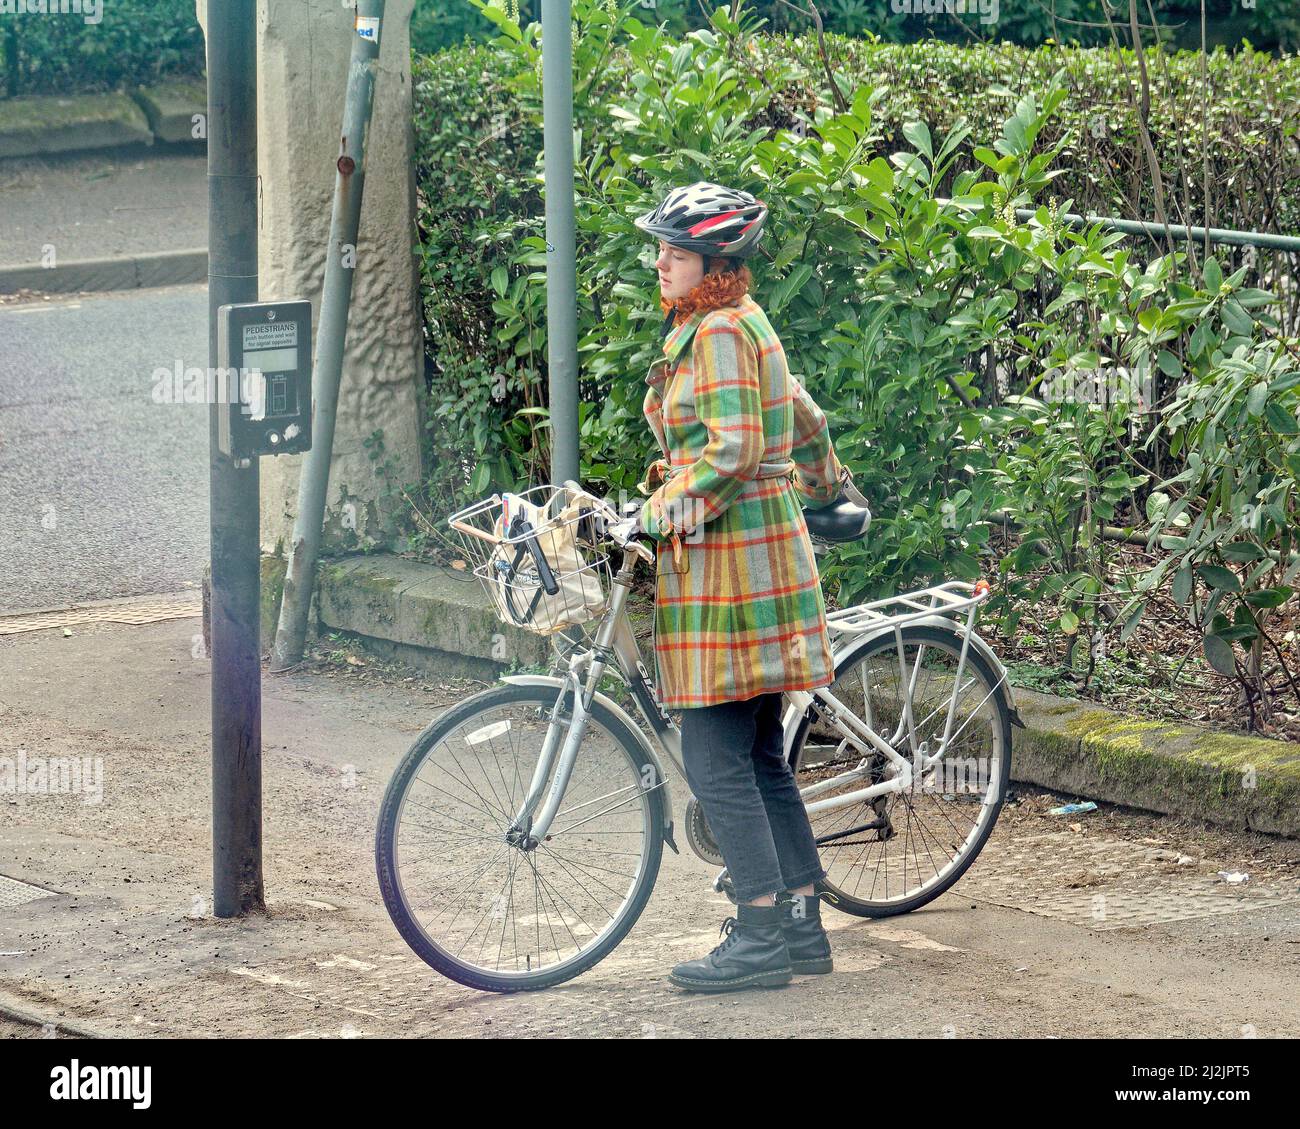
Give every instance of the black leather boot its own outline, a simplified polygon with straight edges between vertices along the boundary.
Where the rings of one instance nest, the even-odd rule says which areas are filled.
[[[820,917],[821,896],[787,894],[778,896],[777,906],[781,911],[781,926],[790,956],[793,972],[797,974],[820,974],[832,972],[833,968],[830,943]]]
[[[789,983],[793,973],[781,926],[781,909],[777,906],[757,906],[742,904],[737,907],[737,915],[726,919],[721,927],[726,937],[708,956],[676,966],[669,975],[669,980],[680,987],[690,990],[715,992],[737,990],[756,986],[773,987]]]

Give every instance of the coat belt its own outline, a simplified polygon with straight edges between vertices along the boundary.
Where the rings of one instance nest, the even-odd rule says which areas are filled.
[[[646,493],[652,493],[656,486],[668,481],[687,468],[683,467],[671,468],[668,464],[668,460],[660,458],[653,462],[637,487]],[[751,481],[789,476],[796,465],[791,459],[776,461],[764,461],[760,463]],[[681,565],[682,544],[678,530],[672,529],[668,537],[676,567]]]
[[[794,470],[795,464],[791,459],[774,462],[761,462],[758,471],[755,476],[756,479],[763,479],[786,476]]]
[[[788,475],[795,469],[795,463],[790,459],[778,461],[762,461],[752,479],[754,480],[774,478]],[[663,477],[664,481],[673,478],[684,471],[687,467],[676,467],[665,470]]]

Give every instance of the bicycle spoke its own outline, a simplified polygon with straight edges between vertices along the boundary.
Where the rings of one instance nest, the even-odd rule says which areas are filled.
[[[823,810],[814,827],[830,888],[858,903],[884,907],[899,905],[947,879],[973,846],[977,850],[1000,805],[991,802],[1008,750],[1003,747],[998,710],[987,705],[999,691],[1000,681],[988,679],[969,651],[962,662],[960,629],[932,628],[923,638],[905,636],[901,655],[895,636],[886,636],[839,671],[828,692],[857,711],[864,724],[913,764],[913,779],[906,790],[888,793],[881,807],[886,828],[857,831],[851,829],[878,820],[875,803],[860,801]],[[867,775],[847,780],[816,797],[828,801],[889,778],[890,762],[875,749],[853,740],[866,754]],[[828,760],[801,769],[801,788],[843,771],[843,765]],[[951,711],[953,730],[939,758],[917,773],[915,756],[933,757],[940,748]]]
[[[541,845],[549,852],[583,867],[596,870],[619,877],[625,877],[630,881],[634,874],[630,874],[607,867],[598,866],[583,859],[578,859],[571,852],[558,850],[552,842]],[[600,854],[603,858],[608,852],[601,851]],[[628,855],[632,852],[621,852]]]
[[[557,863],[570,877],[574,876],[573,867],[558,854],[543,843],[540,848],[555,859]],[[597,878],[588,875],[598,884],[621,900],[626,891],[620,891]],[[581,881],[575,878],[578,885],[594,903],[604,908],[602,904]]]
[[[557,771],[568,725],[551,721],[546,701],[511,688],[485,692],[498,700],[448,727],[440,738],[436,726],[427,738],[429,749],[411,768],[404,799],[391,834],[400,896],[412,923],[445,961],[478,974],[526,980],[569,965],[627,918],[627,907],[654,872],[646,866],[655,789],[643,787],[643,758],[631,736],[617,738],[590,714],[558,810],[544,834],[525,823],[512,833],[550,733],[555,744],[551,772]],[[530,814],[535,822],[553,782],[544,781],[540,801]]]

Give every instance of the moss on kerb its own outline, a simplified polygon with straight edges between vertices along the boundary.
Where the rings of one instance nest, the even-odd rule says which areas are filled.
[[[159,114],[201,112],[206,106],[206,83],[194,80],[174,80],[147,87],[140,88],[135,91],[136,102],[145,104],[146,110],[156,109]]]
[[[373,570],[357,570],[351,573],[351,584],[364,591],[377,595],[387,595],[397,586],[398,582],[395,578]]]
[[[458,622],[462,632],[462,640],[467,654],[491,655],[494,636],[504,630],[497,618],[486,609],[468,614],[465,609],[437,603],[433,603],[426,611],[420,624],[420,630],[423,638],[433,638],[440,628],[439,618],[454,617]]]
[[[143,111],[127,96],[120,94],[100,94],[66,97],[33,96],[11,99],[0,102],[0,130],[32,132],[70,125],[83,125],[90,126],[118,121],[132,126],[145,127],[147,123]]]
[[[354,612],[361,612],[378,623],[389,624],[394,622],[396,611],[396,592],[399,580],[379,570],[373,562],[360,566],[345,563],[321,565],[319,574],[319,588],[328,590],[328,598],[333,611],[332,619],[347,620]]]
[[[1087,710],[1064,722],[1062,729],[1088,743],[1096,742],[1134,751],[1151,748],[1154,743],[1142,738],[1157,734],[1171,741],[1177,739],[1180,745],[1200,760],[1226,768],[1236,768],[1251,764],[1266,764],[1294,771],[1300,776],[1300,751],[1292,743],[1252,736],[1201,730],[1194,727],[1163,721],[1133,718],[1103,710]]]
[[[398,584],[397,579],[384,574],[373,567],[357,568],[344,565],[330,565],[322,568],[322,581],[331,587],[331,597],[336,605],[342,608],[352,607],[357,601],[368,597],[386,599],[390,597]]]
[[[1126,717],[1104,710],[1086,710],[1065,722],[1062,728],[1080,739],[1080,755],[1092,762],[1102,780],[1131,786],[1135,792],[1188,799],[1226,811],[1263,804],[1288,806],[1300,803],[1300,757],[1289,743],[1239,735],[1203,731],[1166,722]],[[1253,786],[1247,787],[1245,769],[1255,768]]]
[[[1162,755],[1142,745],[1136,738],[1110,740],[1098,738],[1094,743],[1085,742],[1084,754],[1092,760],[1101,778],[1147,788],[1154,786],[1161,792],[1185,791],[1199,778],[1203,781],[1207,771],[1206,766],[1180,757]]]
[[[1032,725],[1026,731],[1013,730],[1013,766],[1017,748],[1023,749],[1027,746],[1034,756],[1046,763],[1063,767],[1076,765],[1078,761],[1079,742],[1077,738],[1070,737],[1052,729],[1038,727]]]
[[[1083,740],[1096,739],[1125,745],[1134,748],[1143,746],[1137,735],[1169,727],[1168,723],[1126,717],[1104,710],[1084,710],[1065,720],[1061,726],[1067,733]]]
[[[1197,736],[1192,747],[1198,756],[1226,767],[1264,766],[1294,775],[1300,782],[1300,750],[1294,743],[1216,732],[1207,732]]]
[[[353,570],[342,564],[324,564],[320,566],[319,574],[321,585],[327,584],[335,588],[342,586],[348,582]]]

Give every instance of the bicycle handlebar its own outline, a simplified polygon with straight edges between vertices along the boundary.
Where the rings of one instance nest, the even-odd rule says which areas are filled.
[[[566,478],[561,485],[573,494],[579,494],[591,500],[609,525],[616,525],[625,519],[620,513],[604,499],[596,497],[574,480]],[[653,550],[635,537],[620,547],[633,552],[648,563],[653,564],[657,561]]]

